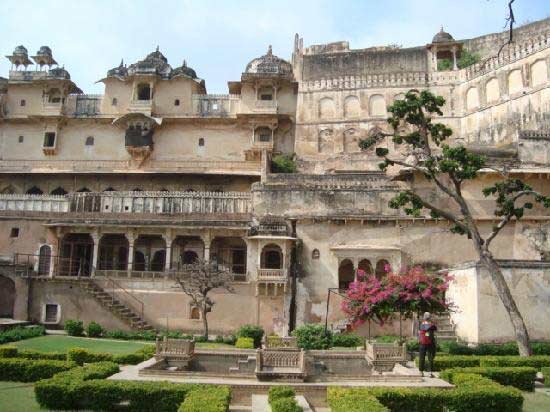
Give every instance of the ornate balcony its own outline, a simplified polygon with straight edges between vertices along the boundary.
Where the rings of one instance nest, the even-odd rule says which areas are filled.
[[[277,100],[256,100],[254,105],[253,112],[259,114],[277,114],[278,110],[278,107]]]
[[[153,109],[153,101],[152,99],[150,100],[131,100],[128,109],[128,111],[132,113],[142,113],[151,116]]]
[[[258,282],[279,283],[286,283],[288,278],[288,274],[286,269],[258,269]]]
[[[41,114],[45,116],[61,116],[63,113],[63,106],[62,102],[50,102],[44,101],[43,103],[42,112]]]

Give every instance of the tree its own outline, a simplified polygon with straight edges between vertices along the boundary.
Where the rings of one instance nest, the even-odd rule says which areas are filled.
[[[192,263],[184,266],[182,270],[175,273],[175,280],[186,295],[190,297],[192,304],[200,310],[203,326],[203,335],[208,340],[208,326],[207,315],[215,303],[209,296],[210,292],[215,289],[224,289],[230,292],[234,292],[231,283],[233,281],[232,274],[224,266],[219,265],[215,262],[202,259],[197,259]]]
[[[471,208],[463,194],[464,184],[477,178],[481,169],[487,166],[487,158],[471,152],[461,145],[450,145],[445,142],[452,134],[452,130],[444,124],[433,122],[432,116],[442,115],[441,107],[446,103],[443,98],[426,91],[410,90],[404,100],[398,100],[388,109],[391,115],[387,120],[394,130],[393,134],[384,134],[392,137],[396,146],[405,145],[410,149],[410,155],[404,159],[390,157],[388,149],[378,147],[375,153],[384,160],[379,167],[385,172],[389,166],[399,166],[423,176],[431,185],[432,193],[426,193],[412,185],[394,197],[388,204],[391,208],[404,210],[407,215],[420,216],[422,211],[429,211],[431,218],[444,219],[452,223],[451,232],[458,234],[465,235],[472,241],[480,262],[489,272],[492,282],[510,318],[521,355],[528,357],[531,353],[529,336],[524,321],[497,262],[490,249],[491,244],[494,239],[510,221],[521,219],[526,209],[533,209],[533,202],[541,204],[546,208],[550,207],[550,198],[538,193],[520,179],[509,177],[505,171],[501,171],[504,179],[483,189],[483,195],[495,199],[494,215],[498,222],[488,234],[484,234],[474,216]],[[449,201],[452,207],[440,206],[442,198]],[[437,196],[432,198],[434,191]]]
[[[368,275],[362,270],[358,271],[357,281],[351,283],[346,293],[347,299],[342,302],[341,308],[347,316],[352,326],[357,326],[371,320],[377,323],[383,324],[397,312],[405,319],[409,319],[426,311],[437,314],[447,312],[451,305],[445,298],[445,294],[452,277],[446,273],[426,273],[422,267],[419,266],[402,270],[398,273],[394,273],[390,268],[382,279],[378,279],[373,275]]]

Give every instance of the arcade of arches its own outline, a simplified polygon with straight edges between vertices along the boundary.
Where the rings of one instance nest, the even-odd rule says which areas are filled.
[[[359,261],[356,269],[352,260],[347,258],[340,261],[338,272],[338,285],[339,289],[348,289],[350,284],[356,280],[358,271],[362,271],[368,275],[374,275],[380,280],[388,271],[389,262],[385,259],[378,259],[373,271],[373,267],[371,260],[364,258]]]

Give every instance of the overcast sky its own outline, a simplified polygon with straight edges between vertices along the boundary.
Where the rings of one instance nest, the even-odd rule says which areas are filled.
[[[405,46],[425,45],[442,26],[456,38],[468,38],[502,30],[507,11],[507,0],[318,0],[234,1],[188,0],[19,0],[0,3],[0,52],[2,56],[10,54],[17,45],[23,44],[32,56],[43,45],[50,46],[57,61],[67,69],[78,86],[86,93],[103,93],[103,85],[94,83],[103,77],[108,69],[118,65],[122,57],[129,64],[143,58],[158,45],[173,67],[180,66],[184,59],[205,80],[208,93],[227,93],[227,80],[238,80],[247,63],[252,59],[265,53],[269,44],[273,45],[273,53],[288,60],[292,52],[294,34],[299,33],[304,39],[304,46],[343,40],[350,41],[350,48],[363,48],[377,45],[398,44]],[[550,0],[515,0],[516,19],[519,24],[550,16]],[[10,64],[3,56],[0,60],[0,76],[7,77]]]

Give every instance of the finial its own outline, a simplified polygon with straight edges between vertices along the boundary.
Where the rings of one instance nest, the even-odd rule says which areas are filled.
[[[187,64],[185,58],[183,61],[182,67],[187,67]]]
[[[119,66],[121,69],[124,65],[123,59],[122,58]]]
[[[159,52],[159,45],[157,45],[156,50],[156,52]]]
[[[272,47],[273,46],[269,45],[267,55],[271,56],[272,54]]]
[[[440,28],[440,32],[443,32],[444,30],[443,25],[441,25]]]

